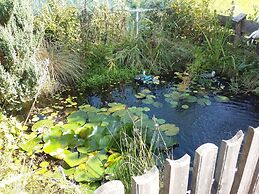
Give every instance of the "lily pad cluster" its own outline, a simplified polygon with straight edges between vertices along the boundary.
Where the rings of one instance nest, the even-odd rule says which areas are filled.
[[[165,101],[166,101],[171,104],[172,109],[173,108],[177,108],[188,109],[192,103],[197,103],[202,106],[208,106],[212,104],[212,103],[209,96],[205,94],[203,95],[199,93],[196,90],[195,94],[193,91],[192,93],[189,91],[184,92],[180,92],[176,90],[173,91],[165,94],[164,93]],[[214,99],[219,102],[228,102],[229,100],[229,98],[225,96],[220,95],[216,95],[215,97],[214,95]]]
[[[105,179],[113,179],[115,172],[121,164],[123,157],[120,152],[123,147],[121,144],[121,134],[125,133],[130,137],[136,129],[146,137],[146,141],[147,145],[156,142],[157,147],[161,148],[170,147],[176,144],[175,135],[179,132],[179,128],[173,124],[166,124],[164,119],[150,119],[146,113],[150,110],[146,107],[127,107],[126,105],[118,103],[109,103],[107,108],[98,108],[88,105],[81,105],[78,110],[73,112],[67,116],[65,121],[61,122],[54,119],[48,118],[36,122],[31,128],[27,135],[23,137],[23,140],[19,147],[30,155],[36,154],[46,154],[59,161],[65,174],[69,178],[78,182],[87,184],[98,183]],[[48,167],[48,163],[42,163],[42,173],[44,173]]]
[[[157,96],[152,95],[150,90],[146,89],[143,90],[135,95],[136,98],[142,100],[143,103],[145,104],[152,105],[157,108],[161,108],[163,106],[162,103],[161,103],[157,101],[155,101],[156,97]]]

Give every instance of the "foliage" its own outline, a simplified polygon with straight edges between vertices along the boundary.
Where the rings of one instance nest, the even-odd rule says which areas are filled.
[[[79,54],[79,53],[73,50],[67,48],[62,45],[61,44],[57,45],[53,43],[45,43],[45,45],[38,50],[37,56],[38,60],[48,60],[49,62],[48,66],[49,76],[48,78],[51,85],[53,82],[57,82],[54,84],[65,85],[71,85],[75,83],[82,78],[82,73],[83,69],[84,69],[81,61],[82,59]],[[50,90],[52,90],[56,88],[50,85]],[[47,83],[45,87],[48,86]]]
[[[33,157],[29,158],[22,152],[18,150],[18,142],[24,137],[28,137],[25,132],[27,127],[22,126],[22,124],[14,118],[9,118],[5,116],[0,113],[0,135],[1,139],[0,146],[0,160],[1,164],[0,169],[0,192],[7,193],[18,193],[22,192],[27,193],[33,193],[37,192],[46,193],[80,193],[84,192],[87,193],[91,191],[86,187],[74,184],[73,182],[66,180],[66,177],[60,172],[59,168],[51,166],[50,162],[44,161],[45,157]]]
[[[1,0],[0,3],[0,25],[2,25],[2,26],[7,24],[7,23],[10,18],[12,11],[13,5],[12,1],[8,0]]]
[[[77,182],[90,184],[94,183],[98,185],[101,181],[121,178],[129,190],[130,186],[130,180],[132,175],[138,175],[153,165],[155,161],[157,151],[171,147],[175,144],[175,135],[179,132],[179,128],[172,124],[164,124],[165,121],[160,119],[154,121],[148,118],[147,114],[148,108],[126,107],[125,105],[117,103],[110,103],[107,108],[98,109],[89,105],[84,105],[80,106],[78,111],[73,112],[67,117],[65,122],[54,123],[56,117],[51,117],[36,122],[29,131],[27,138],[23,138],[18,146],[32,156],[35,154],[44,153],[59,160],[59,164],[61,164],[64,172],[69,178]],[[144,169],[139,170],[140,164]],[[148,156],[149,160],[146,160]]]
[[[107,67],[102,67],[96,65],[94,66],[90,66],[89,69],[91,70],[86,72],[84,78],[83,78],[80,86],[84,89],[87,88],[94,89],[114,86],[122,82],[124,83],[133,80],[134,76],[138,73],[138,70],[133,68],[129,68],[117,67],[111,69]]]
[[[32,1],[28,0],[24,1],[16,0],[11,3],[13,3],[13,9],[8,23],[4,26],[0,26],[0,81],[0,95],[1,103],[10,104],[16,105],[22,101],[26,101],[37,92],[38,87],[44,82],[44,78],[46,66],[41,61],[36,61],[36,53],[42,39],[42,34],[40,30],[35,31],[34,26],[34,19],[32,7]]]
[[[53,43],[57,45],[62,44],[63,47],[74,48],[78,48],[77,44],[81,42],[79,10],[71,5],[67,4],[67,1],[61,0],[48,0],[43,6],[42,11],[38,13],[35,19],[35,23],[38,25],[44,25],[45,29],[45,34],[44,39],[49,43]]]

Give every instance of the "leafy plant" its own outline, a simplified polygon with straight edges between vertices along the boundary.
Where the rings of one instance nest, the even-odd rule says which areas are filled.
[[[38,121],[32,126],[30,134],[28,138],[23,138],[19,146],[30,155],[37,153],[45,153],[59,160],[65,174],[75,181],[83,183],[99,183],[103,180],[107,180],[122,178],[127,184],[127,188],[130,189],[130,182],[126,182],[133,175],[137,175],[143,172],[136,169],[135,167],[141,164],[146,169],[153,165],[155,160],[157,151],[161,149],[166,149],[173,146],[175,142],[174,136],[178,133],[179,128],[171,124],[164,124],[165,120],[160,119],[153,121],[144,113],[150,110],[148,108],[126,107],[125,105],[117,103],[110,103],[108,108],[98,109],[89,105],[85,105],[79,106],[80,110],[73,112],[67,117],[67,122],[55,124],[52,119],[47,119]],[[125,165],[132,161],[132,166]],[[140,164],[139,157],[143,159]],[[146,160],[148,156],[149,160]]]

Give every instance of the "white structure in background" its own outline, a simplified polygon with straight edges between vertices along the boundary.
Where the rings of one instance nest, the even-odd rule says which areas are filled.
[[[248,38],[247,45],[249,45],[253,43],[256,43],[256,39],[257,41],[259,38],[259,29],[255,31],[250,34],[251,35],[246,38]]]

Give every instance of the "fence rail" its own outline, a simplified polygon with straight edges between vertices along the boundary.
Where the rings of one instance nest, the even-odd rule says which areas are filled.
[[[255,128],[249,127],[244,141],[244,135],[242,131],[238,131],[235,136],[228,140],[222,140],[219,151],[217,146],[211,143],[202,144],[196,151],[194,160],[191,185],[191,189],[187,191],[190,168],[190,156],[187,154],[177,160],[172,160],[168,159],[165,161],[164,180],[164,187],[159,189],[159,171],[155,166],[149,171],[143,175],[139,176],[133,177],[132,194],[157,194],[161,193],[166,194],[185,194],[189,193],[194,194],[259,194],[259,127]],[[95,191],[95,194],[125,194],[124,186],[120,181],[116,180],[104,184]],[[241,153],[239,154],[242,143],[243,142]]]

